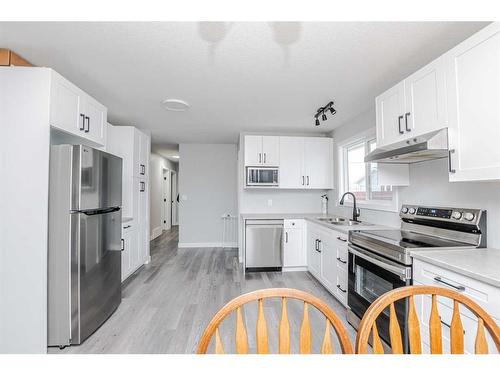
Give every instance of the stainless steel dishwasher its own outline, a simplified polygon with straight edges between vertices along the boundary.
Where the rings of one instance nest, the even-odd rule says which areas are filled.
[[[247,271],[276,270],[281,270],[283,263],[283,220],[246,220],[245,233],[245,267]]]

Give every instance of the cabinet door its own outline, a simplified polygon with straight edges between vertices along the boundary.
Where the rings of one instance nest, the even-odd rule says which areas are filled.
[[[319,189],[333,189],[333,140],[330,138],[320,138],[304,137],[304,171],[306,188]]]
[[[105,145],[106,135],[106,130],[107,112],[106,108],[101,105],[90,97],[83,95],[81,100],[85,121],[84,134],[85,138],[90,140],[101,145]]]
[[[304,154],[304,139],[301,137],[279,137],[280,166],[279,167],[279,188],[289,188],[296,189],[305,187],[305,177],[303,172]]]
[[[288,228],[284,230],[284,257],[283,261],[284,263],[284,267],[302,267],[307,265],[307,261],[305,255],[306,253],[303,246],[304,242],[303,233],[303,229],[299,228],[292,229]]]
[[[149,256],[149,232],[148,227],[149,219],[149,212],[148,208],[149,204],[148,184],[147,180],[139,179],[139,196],[137,219],[139,230],[139,252],[138,256],[140,265],[146,262]]]
[[[140,177],[149,175],[148,174],[149,158],[150,148],[150,143],[149,145],[150,140],[149,136],[141,132],[139,132],[139,173]]]
[[[443,59],[439,58],[410,76],[404,81],[405,93],[406,110],[404,114],[403,130],[405,134],[404,137],[421,135],[447,126],[446,105],[446,89]]]
[[[263,137],[261,136],[248,135],[244,137],[245,146],[244,144],[244,154],[245,166],[255,166],[262,165],[263,160],[262,149],[262,145]]]
[[[376,121],[377,143],[377,147],[381,147],[398,141],[404,133],[404,115],[405,111],[404,82],[401,82],[376,98]]]
[[[138,234],[138,230],[131,230],[124,233],[123,236],[123,241],[122,262],[122,281],[132,274],[139,266],[138,261],[139,239]]]
[[[54,72],[51,79],[50,110],[50,125],[67,132],[80,136],[84,136],[84,125],[83,108],[81,108],[81,92],[78,88],[58,74]]]
[[[336,288],[337,278],[337,253],[335,245],[331,239],[327,237],[323,237],[320,244],[321,256],[321,281],[333,294]]]
[[[279,153],[279,136],[262,136],[262,161],[263,165],[270,166],[279,166],[279,160],[280,162]]]
[[[500,23],[494,23],[460,44],[445,55],[445,59],[449,124],[449,144],[451,160],[449,160],[449,181],[500,180],[500,38]]]
[[[318,278],[320,278],[321,256],[320,250],[318,245],[318,241],[320,237],[314,230],[308,229],[307,240],[308,253],[308,257],[307,261],[308,271],[313,275]]]

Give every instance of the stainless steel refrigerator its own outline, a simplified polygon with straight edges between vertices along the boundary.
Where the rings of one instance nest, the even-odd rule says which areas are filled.
[[[49,217],[48,301],[48,345],[61,347],[73,344],[80,344],[94,332],[115,310],[121,302],[121,251],[122,159],[108,153],[82,145],[55,145],[51,147],[50,164]]]

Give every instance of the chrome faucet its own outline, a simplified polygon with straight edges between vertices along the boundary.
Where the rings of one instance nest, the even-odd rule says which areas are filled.
[[[344,199],[346,195],[351,195],[353,199],[353,207],[352,220],[357,222],[360,215],[360,211],[357,207],[356,202],[356,196],[351,192],[347,192],[345,193],[344,193],[339,203],[341,204],[339,205],[344,205]]]

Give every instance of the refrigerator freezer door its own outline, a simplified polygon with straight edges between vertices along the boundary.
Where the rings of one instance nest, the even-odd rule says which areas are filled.
[[[118,157],[102,151],[85,146],[79,145],[73,147],[73,172],[72,170],[73,179],[72,211],[78,211],[93,210],[113,207],[120,207],[122,204],[122,159]]]
[[[121,210],[100,214],[73,213],[71,237],[77,239],[77,251],[71,261],[72,296],[79,292],[78,307],[72,306],[72,314],[77,320],[73,320],[72,335],[72,344],[78,344],[82,342],[89,336],[111,315],[121,302]]]

